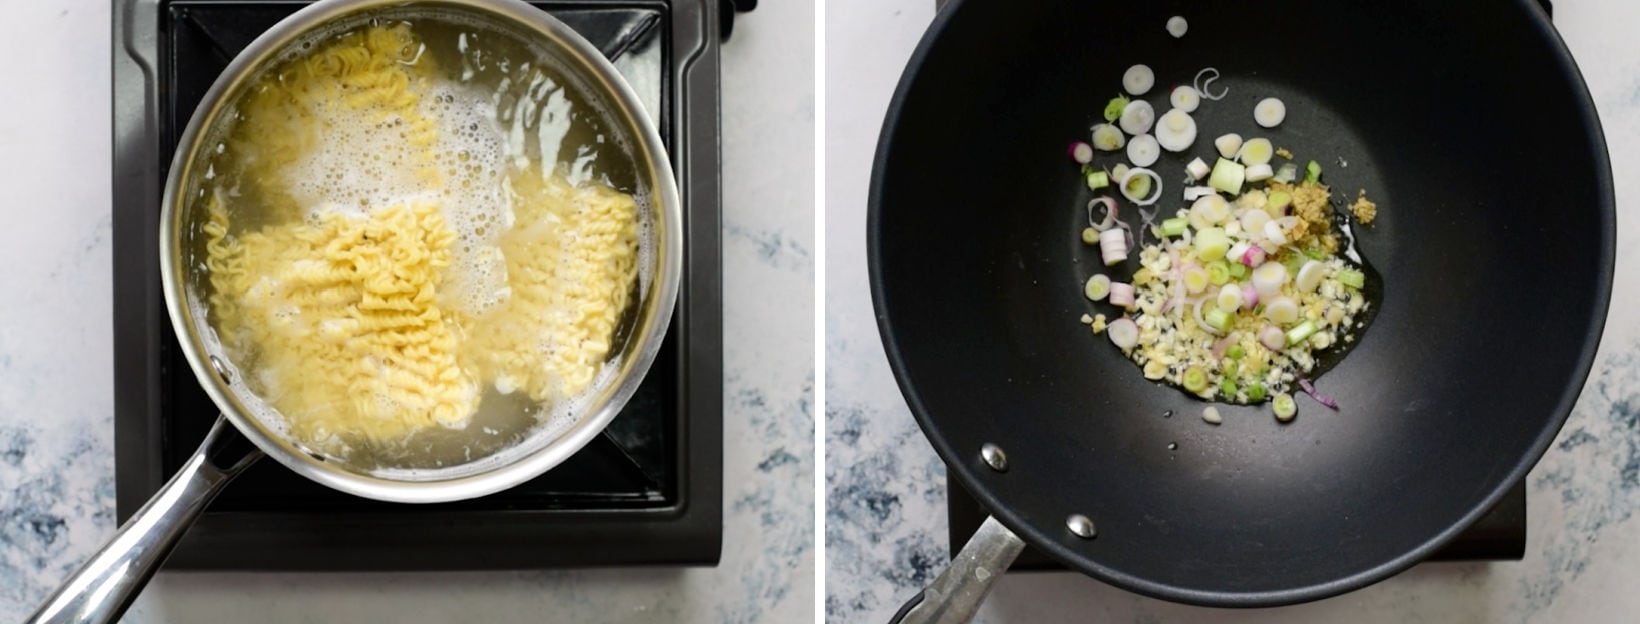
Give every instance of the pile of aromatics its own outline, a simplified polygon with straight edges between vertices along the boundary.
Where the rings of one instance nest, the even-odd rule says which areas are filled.
[[[1169,110],[1159,116],[1143,97],[1156,84],[1153,71],[1136,64],[1122,78],[1124,92],[1106,105],[1103,122],[1092,127],[1091,143],[1072,142],[1069,155],[1081,166],[1088,186],[1097,193],[1113,187],[1138,209],[1143,221],[1138,233],[1119,217],[1120,201],[1109,195],[1096,196],[1087,206],[1089,225],[1080,235],[1085,244],[1098,247],[1105,267],[1122,266],[1137,241],[1139,269],[1125,281],[1106,273],[1094,274],[1084,285],[1084,294],[1092,301],[1106,301],[1123,312],[1115,321],[1102,314],[1082,316],[1095,334],[1104,334],[1153,381],[1164,381],[1205,400],[1245,404],[1269,402],[1278,421],[1291,421],[1297,410],[1294,394],[1301,391],[1334,410],[1337,402],[1318,392],[1305,376],[1315,368],[1318,352],[1357,340],[1358,318],[1370,305],[1362,292],[1366,277],[1353,246],[1341,243],[1320,164],[1310,160],[1301,173],[1290,152],[1263,138],[1226,134],[1214,139],[1215,164],[1195,158],[1186,165],[1182,209],[1158,222],[1154,205],[1163,197],[1163,177],[1151,170],[1163,150],[1186,153],[1196,143],[1197,127],[1190,114],[1205,102],[1221,100],[1228,91],[1211,89],[1220,72],[1210,67],[1197,73],[1193,85],[1176,87],[1168,96]],[[1265,98],[1255,105],[1252,118],[1259,127],[1274,128],[1286,120],[1286,106],[1277,98]],[[1362,225],[1371,223],[1378,211],[1362,190],[1349,210]],[[1107,169],[1093,165],[1098,152],[1122,152],[1128,160]],[[1184,35],[1183,19],[1175,17],[1167,28],[1176,37]],[[1211,406],[1202,414],[1207,423],[1223,422]]]

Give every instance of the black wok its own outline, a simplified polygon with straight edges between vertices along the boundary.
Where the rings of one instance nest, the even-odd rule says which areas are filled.
[[[1531,468],[1562,426],[1590,369],[1605,319],[1613,270],[1615,215],[1611,170],[1595,109],[1572,59],[1540,7],[1532,2],[1137,2],[968,0],[943,8],[911,59],[886,116],[872,178],[868,229],[872,293],[889,360],[915,418],[956,479],[1007,528],[982,553],[963,555],[969,580],[990,578],[1018,549],[1011,532],[1075,570],[1141,594],[1205,606],[1269,606],[1317,599],[1365,586],[1415,564],[1472,523]],[[1212,163],[1212,138],[1227,131],[1268,138],[1322,164],[1336,198],[1366,188],[1381,206],[1378,221],[1360,230],[1359,245],[1384,284],[1376,319],[1351,353],[1316,382],[1342,405],[1334,412],[1302,396],[1297,420],[1281,425],[1262,407],[1221,406],[1223,426],[1202,423],[1203,402],[1153,382],[1076,319],[1085,313],[1118,314],[1083,297],[1080,284],[1100,267],[1097,249],[1079,242],[1089,192],[1064,146],[1086,135],[1134,62],[1154,68],[1158,86],[1145,98],[1165,112],[1167,89],[1214,65],[1230,95],[1195,112],[1201,135],[1187,154],[1167,154],[1153,167],[1168,184],[1159,207],[1179,209],[1183,164],[1196,155]],[[1286,123],[1270,131],[1253,124],[1253,103],[1269,95],[1287,102]],[[947,576],[924,601],[973,598],[972,589]],[[1182,40],[1168,36],[1163,25],[1172,14],[1188,17],[1191,29]],[[1006,454],[1006,471],[995,469],[981,455],[987,444]],[[1126,158],[1102,153],[1096,164],[1112,165]],[[1131,202],[1123,201],[1124,219],[1138,224]]]

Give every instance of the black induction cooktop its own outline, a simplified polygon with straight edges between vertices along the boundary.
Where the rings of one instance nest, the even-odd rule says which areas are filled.
[[[718,43],[727,25],[715,0],[576,0],[532,3],[577,30],[615,62],[655,119],[677,175],[685,210],[684,269],[677,309],[656,361],[634,397],[599,437],[555,469],[513,489],[477,499],[433,505],[403,505],[364,499],[323,487],[267,459],[250,468],[214,502],[167,562],[173,568],[242,569],[476,569],[639,564],[716,564],[721,546],[722,461]],[[138,509],[191,454],[219,412],[198,385],[172,334],[160,287],[158,233],[164,180],[179,136],[204,93],[240,49],[306,2],[207,0],[135,0],[116,3],[114,21],[114,254],[116,485],[118,515],[122,522]]]

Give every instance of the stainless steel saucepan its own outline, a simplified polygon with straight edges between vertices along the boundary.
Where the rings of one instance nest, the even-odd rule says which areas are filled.
[[[32,616],[32,622],[100,622],[118,619],[215,494],[264,454],[308,478],[341,491],[386,502],[425,503],[467,499],[505,490],[553,468],[598,435],[630,399],[656,355],[671,317],[681,273],[681,208],[673,174],[659,137],[632,90],[597,49],[558,20],[518,0],[323,0],[293,14],[256,39],[234,60],[206,94],[178,143],[164,192],[160,248],[165,299],[175,332],[198,380],[222,412],[207,438],[179,472]],[[198,201],[215,147],[237,114],[237,106],[263,73],[304,46],[377,19],[386,22],[402,19],[472,29],[534,55],[532,60],[552,66],[586,101],[579,114],[597,116],[600,129],[633,165],[635,192],[644,197],[640,231],[652,249],[614,346],[610,374],[596,382],[573,423],[553,431],[538,429],[507,447],[479,460],[432,470],[389,470],[355,465],[311,452],[253,415],[255,407],[266,405],[234,377],[238,371],[204,320],[208,283],[198,245],[190,242],[206,218],[204,202]]]

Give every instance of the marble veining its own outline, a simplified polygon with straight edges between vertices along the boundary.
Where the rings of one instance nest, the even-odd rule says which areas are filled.
[[[1640,165],[1640,56],[1633,55],[1631,26],[1640,23],[1640,4],[1613,0],[1555,1],[1556,24],[1578,62],[1599,110],[1616,174],[1620,226],[1613,303],[1596,366],[1565,429],[1528,478],[1530,518],[1526,557],[1522,562],[1426,563],[1362,591],[1296,607],[1243,611],[1202,609],[1144,598],[1072,573],[1009,574],[982,608],[978,622],[1543,622],[1631,622],[1640,606],[1640,522],[1633,519],[1640,500],[1640,315],[1630,305],[1640,294],[1640,178],[1626,174]],[[886,3],[869,0],[830,0],[827,9],[827,124],[826,465],[826,607],[828,622],[882,622],[934,576],[947,560],[944,469],[915,424],[895,384],[878,337],[866,283],[865,200],[870,165],[883,114],[906,60],[933,16],[933,2]]]
[[[126,615],[129,622],[536,621],[741,623],[808,620],[814,605],[813,299],[813,5],[776,2],[742,16],[723,51],[724,387],[724,542],[721,565],[711,569],[616,569],[487,573],[161,573]],[[6,3],[7,18],[0,21],[0,57],[31,60],[0,65],[0,84],[8,84],[0,117],[0,188],[7,188],[0,277],[0,622],[18,621],[114,530],[111,341],[109,1]]]

